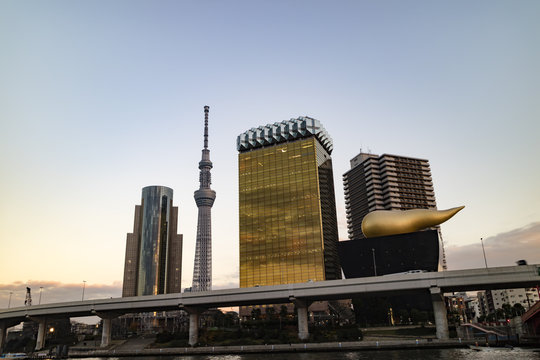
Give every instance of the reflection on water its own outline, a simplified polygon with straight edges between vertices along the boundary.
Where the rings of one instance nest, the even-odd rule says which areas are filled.
[[[110,358],[86,358],[80,360],[330,360],[369,360],[373,359],[378,360],[413,360],[436,359],[449,360],[464,359],[481,360],[504,359],[521,360],[540,359],[540,352],[533,352],[532,349],[526,349],[516,348],[512,350],[504,349],[492,349],[485,351],[476,351],[468,349],[439,349],[385,350],[362,351],[350,352],[318,352],[296,353],[273,353],[253,354],[231,355],[202,355],[180,356],[158,356]]]

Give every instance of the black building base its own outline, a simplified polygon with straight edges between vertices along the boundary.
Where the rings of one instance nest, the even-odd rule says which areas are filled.
[[[427,230],[418,232],[381,237],[343,241],[339,242],[338,248],[342,269],[346,278],[355,278],[386,275],[397,273],[403,273],[414,270],[434,272],[439,270],[439,239],[437,230]],[[413,292],[396,296],[376,297],[379,301],[393,308],[394,316],[398,315],[400,309],[409,310],[414,309],[431,311],[431,302],[429,294]],[[355,309],[360,312],[360,309]]]
[[[439,263],[439,239],[437,230],[428,230],[411,233],[339,242],[338,249],[342,268],[346,278],[356,278],[405,272],[413,270],[438,271]]]

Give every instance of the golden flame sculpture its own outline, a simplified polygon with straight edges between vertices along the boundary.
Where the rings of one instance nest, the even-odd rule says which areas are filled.
[[[377,210],[367,214],[364,218],[361,225],[362,231],[366,238],[400,234],[418,231],[424,229],[438,225],[446,221],[452,217],[458,212],[464,208],[464,205],[446,210],[441,210],[415,209],[402,211],[400,210]]]

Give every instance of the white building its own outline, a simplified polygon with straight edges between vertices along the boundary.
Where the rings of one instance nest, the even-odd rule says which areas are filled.
[[[474,305],[478,311],[477,316],[486,315],[490,313],[494,313],[496,309],[502,309],[502,304],[508,304],[512,306],[519,303],[527,310],[537,302],[540,300],[539,294],[537,288],[517,288],[515,289],[503,289],[487,291],[482,291],[477,293],[477,303]]]

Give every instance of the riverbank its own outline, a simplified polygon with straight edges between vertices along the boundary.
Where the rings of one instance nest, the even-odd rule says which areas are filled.
[[[464,340],[452,339],[448,340],[428,339],[397,339],[395,340],[365,341],[345,342],[311,343],[264,345],[226,346],[220,346],[169,348],[160,348],[129,350],[125,349],[95,350],[86,351],[74,350],[69,352],[69,358],[104,357],[147,356],[197,354],[203,355],[220,354],[278,353],[297,352],[353,351],[366,350],[392,350],[415,349],[429,348],[429,349],[452,348],[464,348],[475,343],[473,340]]]

